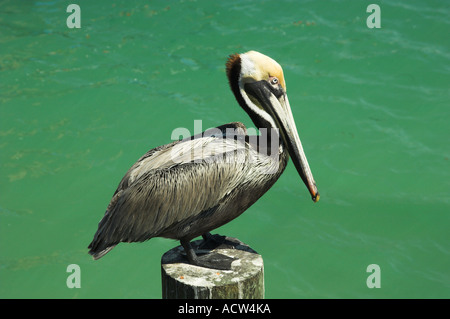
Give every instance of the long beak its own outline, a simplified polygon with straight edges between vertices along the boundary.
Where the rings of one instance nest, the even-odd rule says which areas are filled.
[[[267,81],[259,81],[251,84],[246,84],[246,91],[256,98],[260,103],[263,109],[274,119],[275,123],[280,130],[280,134],[286,146],[294,164],[299,174],[310,193],[314,202],[319,200],[320,196],[305,154],[299,137],[288,99],[287,94],[280,88],[277,92],[268,87]]]

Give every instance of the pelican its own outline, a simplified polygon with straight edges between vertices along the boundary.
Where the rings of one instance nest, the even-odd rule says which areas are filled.
[[[286,86],[282,68],[275,60],[259,52],[251,51],[245,53],[230,55],[226,63],[226,72],[231,90],[240,106],[246,111],[261,134],[248,136],[246,127],[240,121],[216,127],[213,134],[199,134],[151,149],[132,166],[121,180],[98,226],[98,230],[88,248],[94,259],[99,259],[121,242],[142,242],[155,237],[161,237],[179,240],[184,249],[189,263],[198,266],[217,269],[230,269],[232,260],[227,256],[197,255],[189,242],[200,235],[206,240],[212,237],[210,232],[238,217],[272,187],[284,170],[290,156],[313,201],[319,201],[319,194],[299,137],[286,92]]]

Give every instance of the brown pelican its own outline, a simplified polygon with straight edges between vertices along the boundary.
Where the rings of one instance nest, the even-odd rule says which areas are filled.
[[[230,269],[231,258],[205,255],[197,256],[189,241],[201,235],[206,240],[212,237],[208,232],[229,222],[240,215],[270,189],[285,169],[290,155],[299,174],[315,202],[319,201],[319,194],[300,141],[286,92],[286,85],[281,66],[271,58],[256,51],[231,55],[226,64],[226,72],[231,89],[240,106],[247,112],[260,132],[258,136],[247,136],[245,125],[237,122],[216,127],[213,134],[200,134],[152,149],[140,158],[123,177],[88,248],[94,259],[100,258],[121,242],[142,242],[157,236],[180,240],[190,263],[199,266],[221,269]]]

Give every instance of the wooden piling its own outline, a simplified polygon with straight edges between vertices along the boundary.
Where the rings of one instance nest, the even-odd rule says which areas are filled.
[[[258,253],[245,244],[235,238],[225,237],[224,242],[210,251],[222,254],[237,259],[232,262],[231,270],[224,270],[210,269],[189,264],[187,260],[182,246],[178,246],[166,252],[162,257],[161,261],[162,283],[162,299],[260,299],[264,298],[264,282],[263,259]],[[197,253],[202,240],[198,240],[191,243],[192,246]]]

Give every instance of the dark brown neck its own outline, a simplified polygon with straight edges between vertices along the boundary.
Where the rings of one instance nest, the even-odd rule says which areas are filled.
[[[226,68],[229,85],[238,103],[250,117],[258,130],[260,131],[260,136],[257,137],[257,147],[258,151],[269,155],[275,151],[279,152],[277,146],[279,146],[282,140],[277,133],[273,130],[272,125],[258,114],[253,111],[246,103],[240,91],[239,84],[239,80],[241,69],[241,59],[238,53],[230,56],[226,64]]]

